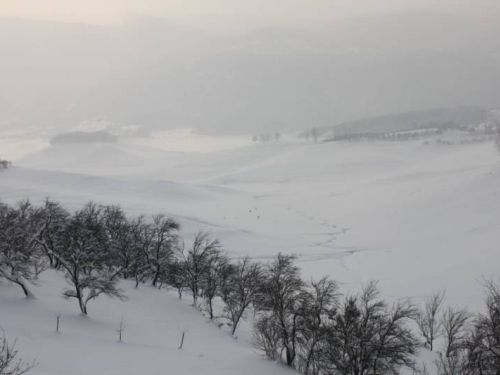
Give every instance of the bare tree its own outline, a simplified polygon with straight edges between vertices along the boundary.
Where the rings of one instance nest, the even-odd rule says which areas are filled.
[[[483,374],[492,373],[490,374],[500,375],[500,280],[488,279],[490,280],[484,280],[483,284],[486,290],[486,309],[484,313],[478,315],[475,320],[475,344],[473,347],[472,366],[477,369]]]
[[[376,282],[371,282],[364,287],[361,294],[348,297],[333,318],[329,328],[329,332],[321,350],[323,359],[324,372],[342,375],[397,374],[402,366],[414,367],[413,359],[418,343],[407,323],[411,319],[415,319],[416,309],[409,301],[400,301],[390,307],[381,299]]]
[[[127,269],[127,275],[133,276],[135,280],[135,287],[136,287],[147,278],[151,276],[151,269],[149,259],[149,249],[153,240],[152,231],[149,223],[147,223],[144,216],[141,215],[129,223],[129,229],[130,243],[127,247],[127,252],[123,255],[124,259],[124,263],[128,264]]]
[[[229,278],[230,278],[234,268],[229,262],[229,260],[225,254],[224,255],[220,249],[216,253],[215,251],[208,261],[209,263],[201,283],[202,293],[205,302],[204,304],[204,308],[208,313],[211,320],[215,319],[214,300],[215,298],[221,295],[221,292],[224,285],[227,285]]]
[[[263,351],[266,356],[273,360],[282,359],[283,348],[281,344],[282,340],[282,332],[278,322],[274,316],[263,316],[255,322],[252,342],[255,347],[260,350]]]
[[[468,331],[467,331],[469,320],[471,316],[466,309],[457,309],[449,307],[446,311],[443,318],[443,334],[445,341],[445,356],[451,356],[457,350],[463,348],[466,340]]]
[[[29,288],[28,283],[35,284],[39,274],[46,268],[46,261],[41,255],[37,239],[43,229],[43,222],[40,208],[35,207],[28,201],[20,201],[15,208],[0,203],[0,277],[20,286],[28,299],[34,297]]]
[[[195,236],[193,243],[190,249],[186,253],[183,245],[179,250],[179,253],[183,260],[184,265],[183,269],[184,273],[184,279],[186,283],[186,287],[191,291],[193,298],[193,306],[197,306],[197,299],[200,294],[201,288],[208,271],[212,264],[213,259],[219,256],[221,250],[221,246],[219,240],[210,240],[210,234],[206,232],[198,232]]]
[[[319,280],[311,280],[308,287],[309,287],[311,298],[311,304],[309,308],[311,312],[318,324],[323,323],[324,318],[332,316],[338,306],[339,290],[337,282],[326,277],[324,277]]]
[[[178,295],[179,299],[182,299],[183,292],[186,287],[185,273],[184,269],[185,265],[183,261],[178,259],[173,259],[173,261],[167,266],[167,270],[164,275],[162,281],[169,285],[177,290]]]
[[[250,305],[255,303],[259,295],[260,291],[262,272],[262,264],[253,262],[247,257],[238,262],[235,266],[227,281],[223,286],[221,295],[225,304],[224,313],[232,325],[232,335],[234,335],[240,321],[244,316],[245,312]]]
[[[59,269],[60,265],[57,259],[53,256],[54,251],[59,252],[64,243],[63,237],[66,224],[70,216],[69,212],[60,204],[47,198],[44,203],[42,214],[43,218],[43,227],[39,235],[37,240],[48,259],[51,267]]]
[[[18,356],[18,352],[15,348],[16,342],[10,346],[7,340],[3,331],[1,330],[2,334],[0,338],[0,375],[21,375],[26,373],[34,367],[36,366],[36,362],[29,363],[17,358]]]
[[[125,276],[133,276],[136,282],[136,287],[142,282],[149,280],[153,286],[160,287],[162,282],[166,279],[167,273],[171,263],[175,261],[175,252],[178,247],[179,237],[177,232],[180,228],[180,224],[172,218],[168,217],[164,214],[154,215],[151,222],[147,222],[144,216],[140,216],[134,220],[128,222],[126,226],[127,233],[121,236],[118,242],[123,263],[123,272]]]
[[[431,351],[434,349],[434,342],[442,333],[442,321],[440,315],[439,317],[441,311],[443,302],[445,298],[445,291],[441,291],[435,293],[430,296],[425,297],[423,309],[419,313],[416,320],[417,324]]]
[[[110,255],[106,260],[105,268],[112,271],[115,267],[119,267],[121,271],[120,273],[115,273],[115,278],[122,274],[126,277],[130,263],[130,248],[132,245],[133,234],[130,223],[124,211],[118,206],[114,205],[102,206],[102,223],[104,231],[104,237],[106,252]]]
[[[52,252],[66,272],[66,278],[72,288],[63,290],[63,296],[68,299],[73,298],[77,299],[82,314],[87,315],[88,311],[87,304],[101,295],[105,295],[112,298],[116,297],[122,300],[126,299],[122,291],[116,287],[116,275],[120,272],[121,268],[111,266],[110,257],[114,256],[108,252],[108,241],[103,223],[103,208],[91,202],[73,215],[67,224],[64,237],[65,243],[60,252]]]
[[[440,353],[440,357],[436,362],[439,375],[462,375],[468,366],[468,359],[469,323],[471,316],[466,309],[460,309],[449,307],[446,311],[443,317],[443,327],[444,349],[443,353]]]
[[[335,313],[338,307],[338,283],[325,277],[317,281],[313,280],[308,284],[308,295],[302,308],[304,327],[301,331],[301,343],[298,357],[299,357],[297,369],[306,375],[316,375],[320,373],[321,369],[321,347],[328,334],[328,321]]]
[[[297,356],[298,341],[300,336],[301,318],[302,312],[300,308],[303,304],[303,299],[306,298],[305,288],[305,284],[301,278],[299,269],[294,263],[296,259],[294,256],[284,255],[280,253],[277,258],[264,268],[262,291],[256,304],[261,313],[260,321],[258,320],[256,325],[256,329],[265,328],[271,323],[276,324],[279,329],[280,336],[280,349],[284,352],[287,365],[293,367]]]
[[[153,217],[152,227],[151,225],[153,239],[149,251],[149,262],[153,272],[152,285],[156,287],[162,273],[166,270],[168,264],[173,260],[174,252],[178,243],[178,236],[176,233],[180,228],[180,224],[173,219],[168,217],[164,214],[158,214]]]

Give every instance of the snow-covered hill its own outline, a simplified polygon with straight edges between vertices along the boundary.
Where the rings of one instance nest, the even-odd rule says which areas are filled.
[[[89,200],[120,204],[132,213],[162,211],[178,216],[183,222],[186,236],[203,227],[218,235],[230,252],[262,258],[275,255],[279,251],[298,254],[307,275],[329,274],[343,282],[358,285],[365,279],[381,279],[383,290],[393,296],[420,296],[436,288],[447,287],[451,298],[458,303],[477,305],[482,303],[475,278],[497,272],[494,260],[498,258],[497,245],[500,241],[499,216],[500,175],[498,157],[490,144],[449,147],[425,146],[416,141],[402,144],[387,143],[343,144],[286,144],[260,145],[213,153],[172,153],[130,144],[62,146],[52,147],[15,163],[20,166],[1,175],[0,191],[3,200],[11,201],[25,197],[40,199],[48,195],[75,208]]]
[[[73,375],[104,374],[108,375],[213,374],[221,375],[248,374],[290,374],[295,372],[255,354],[247,345],[232,338],[228,332],[222,331],[214,324],[210,323],[186,301],[180,301],[173,295],[145,286],[135,289],[132,283],[123,282],[122,286],[126,291],[129,301],[122,302],[104,298],[89,306],[89,317],[80,316],[78,306],[74,301],[65,301],[60,297],[61,291],[67,285],[61,275],[49,270],[41,278],[39,288],[33,288],[38,299],[28,300],[23,298],[16,287],[0,283],[0,323],[9,339],[18,338],[16,346],[24,360],[35,360],[39,364],[29,373],[35,375]],[[122,343],[118,341],[117,327],[123,318],[125,326]],[[178,350],[183,330],[187,332],[182,350]],[[60,331],[55,333],[56,314],[60,314]]]
[[[418,302],[424,295],[446,287],[448,304],[481,309],[483,294],[477,279],[498,275],[500,260],[500,160],[491,144],[453,146],[423,145],[419,142],[387,143],[340,143],[313,144],[296,143],[257,145],[213,153],[171,153],[130,144],[52,147],[15,162],[17,166],[0,174],[0,198],[7,202],[29,197],[37,201],[48,195],[74,210],[90,199],[105,203],[118,203],[131,214],[165,212],[176,216],[183,225],[183,235],[190,239],[195,231],[206,228],[219,238],[232,256],[248,255],[257,259],[268,259],[280,252],[297,254],[305,278],[329,275],[342,283],[342,291],[357,290],[364,281],[378,279],[384,296],[390,299],[411,297]],[[91,319],[82,322],[75,309],[60,300],[56,292],[61,287],[51,274],[43,275],[37,301],[25,301],[3,283],[0,287],[0,323],[9,334],[18,337],[23,356],[52,359],[50,351],[63,350],[71,358],[70,350],[95,343],[96,356],[109,371],[137,373],[141,361],[152,361],[154,370],[164,361],[191,362],[193,374],[210,367],[217,373],[234,373],[233,361],[225,362],[210,352],[227,345],[243,356],[237,373],[261,373],[282,371],[280,367],[261,363],[193,312],[164,293],[146,290],[144,295],[130,289],[130,301],[122,304],[101,299],[92,304]],[[187,320],[204,337],[196,341],[196,352],[176,352],[175,344],[179,338],[176,315]],[[130,344],[126,338],[125,350],[114,342],[114,330],[122,309],[130,321]],[[69,325],[59,337],[52,334],[52,313],[55,308],[63,310]],[[63,364],[56,364],[39,373],[63,374]],[[142,315],[148,331],[159,336],[150,337],[139,328]],[[111,350],[111,360],[100,356],[103,348]],[[247,360],[263,368],[247,366]]]

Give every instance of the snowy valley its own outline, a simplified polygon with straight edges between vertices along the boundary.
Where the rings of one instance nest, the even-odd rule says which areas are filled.
[[[313,144],[294,141],[246,146],[215,152],[171,152],[126,140],[113,144],[53,145],[14,160],[11,168],[0,172],[0,196],[3,203],[11,204],[26,198],[39,205],[48,196],[72,212],[91,200],[98,203],[120,205],[128,215],[164,213],[179,221],[183,240],[189,245],[198,231],[203,230],[221,240],[224,249],[233,260],[247,256],[256,261],[270,262],[279,253],[296,256],[304,280],[328,276],[337,281],[343,294],[358,292],[369,280],[378,280],[383,297],[392,302],[408,298],[418,303],[435,291],[446,289],[446,305],[468,308],[471,312],[482,311],[484,295],[480,279],[498,277],[500,230],[500,163],[494,147],[489,143],[445,147],[436,143],[425,147],[420,141],[397,142],[325,143]],[[41,274],[38,285],[30,287],[37,299],[25,299],[17,286],[0,280],[0,324],[9,340],[17,339],[16,347],[22,358],[40,363],[29,374],[181,374],[263,374],[294,373],[285,366],[266,359],[252,345],[251,316],[241,327],[236,339],[231,337],[229,330],[210,321],[189,304],[189,293],[179,302],[174,291],[167,292],[142,284],[136,290],[132,281],[119,282],[128,298],[125,302],[100,297],[91,304],[89,317],[80,316],[77,303],[61,299],[61,291],[66,285],[62,274],[50,270]],[[117,329],[121,318],[125,320],[124,342],[117,342]],[[60,333],[53,332],[57,313],[61,319]],[[183,351],[178,349],[182,331],[187,331]],[[422,358],[433,357],[423,351]]]

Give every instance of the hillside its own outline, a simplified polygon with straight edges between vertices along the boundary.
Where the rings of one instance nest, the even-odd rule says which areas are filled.
[[[118,204],[131,213],[153,213],[161,211],[177,216],[184,225],[183,235],[189,236],[200,228],[208,229],[221,240],[230,253],[265,259],[279,252],[298,254],[305,277],[327,274],[356,289],[363,280],[378,279],[387,295],[419,297],[439,287],[448,287],[450,301],[479,307],[482,301],[475,278],[495,274],[496,245],[500,240],[496,224],[499,213],[496,197],[500,191],[498,158],[491,144],[455,146],[424,146],[419,142],[387,143],[372,144],[280,144],[260,145],[206,154],[186,153],[171,153],[123,144],[73,147],[70,154],[65,147],[53,147],[23,160],[15,161],[16,167],[1,175],[0,193],[4,201],[10,202],[27,197],[37,200],[50,196],[74,208],[92,199],[100,202]],[[425,280],[420,277],[424,269],[427,276]]]
[[[405,113],[382,116],[357,120],[343,123],[334,127],[332,133],[336,136],[361,133],[388,133],[392,132],[432,128],[438,125],[451,124],[455,126],[468,126],[479,125],[493,119],[491,119],[490,111],[479,107],[459,107],[455,108],[439,108],[427,110],[413,111]]]
[[[16,346],[26,361],[36,360],[39,364],[28,374],[37,375],[82,375],[90,373],[112,375],[162,374],[167,373],[226,375],[243,374],[294,374],[288,368],[258,356],[249,349],[247,344],[231,337],[229,333],[221,330],[214,324],[210,323],[186,301],[180,301],[173,295],[145,286],[135,289],[131,283],[124,282],[122,286],[126,291],[129,300],[124,302],[102,298],[90,306],[90,317],[79,316],[78,305],[72,301],[65,301],[60,297],[62,289],[67,286],[62,275],[49,271],[42,275],[39,287],[33,290],[38,299],[28,300],[21,297],[17,288],[2,282],[0,286],[0,323],[9,339],[18,338]],[[122,342],[118,342],[117,328],[122,317],[126,325]],[[182,351],[178,350],[182,330],[187,331]],[[60,331],[55,333],[55,314],[60,314]]]
[[[15,161],[14,167],[0,174],[0,198],[8,204],[27,197],[38,203],[48,195],[61,202],[72,211],[90,200],[111,204],[119,204],[132,215],[162,212],[172,215],[181,222],[183,239],[190,241],[199,229],[208,230],[221,241],[231,257],[249,256],[266,262],[278,253],[295,254],[305,279],[327,275],[339,281],[343,292],[358,291],[363,283],[373,279],[378,280],[384,297],[391,301],[409,297],[417,302],[433,291],[446,288],[448,305],[466,306],[472,311],[481,311],[484,297],[478,279],[498,275],[500,232],[500,168],[498,156],[491,144],[452,146],[430,145],[410,141],[402,142],[305,144],[301,143],[266,144],[212,153],[171,153],[131,144],[51,146],[42,152]],[[52,374],[85,374],[98,368],[107,374],[161,373],[167,367],[183,373],[246,374],[287,373],[283,367],[258,357],[250,347],[251,334],[243,329],[236,344],[227,332],[208,322],[186,303],[180,302],[172,295],[143,286],[136,290],[127,282],[122,283],[130,300],[123,302],[101,298],[90,305],[90,319],[78,316],[77,305],[59,297],[64,284],[60,275],[46,271],[34,291],[38,300],[23,300],[18,289],[3,282],[0,286],[0,323],[10,338],[18,338],[18,347],[24,358],[40,362],[33,375]],[[126,320],[125,343],[117,343],[116,327],[122,315]],[[185,350],[178,351],[179,329],[189,327]],[[61,312],[61,334],[54,334],[55,312]]]

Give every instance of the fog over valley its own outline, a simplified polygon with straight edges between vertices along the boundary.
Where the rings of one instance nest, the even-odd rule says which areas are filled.
[[[118,24],[94,25],[0,17],[0,47],[5,57],[0,60],[0,126],[4,128],[41,128],[55,132],[73,127],[83,122],[105,122],[121,127],[135,127],[139,133],[168,129],[189,128],[204,134],[250,134],[269,131],[289,132],[315,126],[332,126],[348,120],[428,108],[474,105],[488,108],[496,106],[499,100],[500,58],[498,13],[481,15],[427,10],[361,15],[309,24],[263,24],[257,27],[245,26],[237,30],[221,32],[200,26],[185,26],[181,21],[148,16],[135,16]]]

